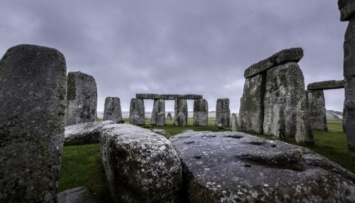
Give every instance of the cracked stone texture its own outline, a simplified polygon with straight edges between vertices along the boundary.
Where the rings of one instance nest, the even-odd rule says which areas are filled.
[[[67,86],[66,75],[66,64],[65,59],[62,53],[55,49],[33,45],[19,45],[8,49],[0,62],[0,155],[0,202],[57,202],[57,187],[59,175],[61,153],[63,144],[66,97]]]
[[[327,121],[326,114],[325,101],[324,94],[323,90],[307,90],[306,93],[307,97],[308,107],[309,119],[312,130],[327,131]]]
[[[286,202],[355,202],[355,175],[323,157],[303,147],[292,145],[279,141],[271,141],[240,132],[187,132],[169,138],[182,161],[184,179],[183,188],[183,202],[273,202],[277,203]]]
[[[194,100],[193,117],[193,125],[196,126],[208,126],[208,103],[206,99],[196,99],[198,100]]]
[[[164,126],[165,124],[165,100],[161,99],[158,99],[154,100],[153,108],[151,116],[151,124],[159,126]]]
[[[179,202],[181,185],[182,185],[182,170],[180,161],[176,152],[169,141],[163,136],[153,132],[150,130],[127,124],[114,124],[105,126],[101,133],[100,142],[100,148],[102,161],[104,166],[111,194],[113,200],[117,202],[138,203],[144,202],[165,203],[170,203]]]
[[[95,79],[91,76],[87,74],[83,73],[79,71],[80,72],[69,72],[67,80],[68,80],[67,101],[67,106],[66,125],[71,125],[75,124],[95,121],[97,116],[97,87]]]
[[[220,125],[222,127],[229,127],[230,125],[230,114],[229,99],[227,98],[218,98],[216,104],[216,121],[215,125],[218,126]]]
[[[140,99],[132,98],[130,104],[130,111],[129,116],[130,124],[137,125],[144,125],[145,123],[145,110],[144,103],[143,99]]]
[[[120,99],[117,97],[106,97],[105,101],[105,105],[104,112],[103,120],[111,120],[116,123],[124,122],[123,121],[121,107],[120,103]]]

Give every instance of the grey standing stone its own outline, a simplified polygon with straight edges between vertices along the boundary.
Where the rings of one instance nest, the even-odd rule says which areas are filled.
[[[208,102],[204,99],[196,99],[198,100],[194,100],[193,118],[193,125],[196,126],[208,126]]]
[[[232,113],[231,122],[231,130],[233,131],[237,131],[238,121],[237,122],[237,117],[236,113]]]
[[[244,86],[243,95],[241,99],[240,106],[239,116],[240,120],[240,124],[242,131],[255,134],[263,134],[263,130],[264,108],[264,96],[265,92],[266,74],[260,74],[250,78],[246,79]]]
[[[172,117],[171,112],[168,112],[167,117],[167,118],[170,122],[172,119]]]
[[[159,126],[164,126],[165,124],[165,100],[161,99],[156,99],[158,100],[154,100],[153,108],[151,118],[151,124]]]
[[[305,92],[305,87],[303,74],[297,63],[290,62],[271,69],[267,72],[266,83],[266,87],[264,101],[264,121],[263,128],[264,134],[268,135],[272,135],[276,137],[294,137],[296,132],[296,119],[297,105]]]
[[[218,100],[217,98],[216,109],[216,126],[218,126],[218,124],[222,124],[222,127],[229,127],[230,125],[230,114],[229,99],[227,98],[219,98]]]
[[[297,109],[296,128],[296,130],[295,139],[298,144],[314,144],[313,135],[308,112],[309,110],[306,94],[298,101]]]
[[[324,94],[323,90],[307,90],[306,93],[308,105],[309,120],[311,125],[312,130],[327,131],[327,122],[325,105],[325,101]]]
[[[129,115],[130,123],[134,125],[144,125],[145,123],[145,110],[144,103],[143,99],[139,99],[133,98],[131,99],[130,108],[130,113]]]
[[[94,78],[87,74],[80,72],[69,72],[68,75],[67,110],[67,114],[66,125],[70,125],[82,123],[95,121],[97,116],[97,86]]]
[[[123,121],[121,107],[120,103],[120,99],[117,97],[107,97],[105,100],[105,106],[103,120],[111,120],[116,123],[120,123]]]
[[[19,45],[9,49],[0,61],[0,158],[0,202],[57,202],[57,189],[60,166],[60,160],[63,143],[65,113],[66,101],[66,63],[63,54],[55,49],[40,46],[30,45]]]
[[[188,108],[186,99],[177,99],[176,101],[175,99],[175,104],[174,113],[175,117],[174,118],[174,125],[176,126],[180,126],[184,127],[187,125],[188,117]]]

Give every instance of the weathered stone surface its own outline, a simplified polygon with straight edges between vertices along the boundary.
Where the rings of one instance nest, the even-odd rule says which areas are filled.
[[[181,96],[182,95],[174,94],[161,94],[160,97],[161,99],[168,100],[175,100],[180,98]]]
[[[143,99],[140,99],[132,98],[130,104],[130,110],[129,119],[131,124],[136,125],[144,125],[145,123],[145,110],[144,103]]]
[[[295,139],[297,143],[302,144],[314,144],[313,135],[308,111],[309,109],[306,93],[305,93],[303,97],[299,100],[297,107],[296,124],[296,130]]]
[[[81,145],[93,143],[99,143],[100,130],[106,125],[110,124],[114,124],[114,122],[110,120],[105,121],[95,122],[90,122],[72,125],[66,126],[65,129],[64,141],[64,145]]]
[[[166,135],[166,131],[162,129],[152,129],[152,132],[165,136]]]
[[[67,106],[67,112],[66,125],[70,125],[94,121],[96,120],[97,114],[96,110],[97,108],[97,88],[95,80],[92,76],[86,74],[81,72],[69,72],[68,75]]]
[[[307,85],[307,90],[318,90],[335,89],[340,89],[344,88],[344,80],[337,80],[339,81],[333,80],[329,80],[331,81],[326,81],[311,83]]]
[[[353,77],[346,77],[345,80],[345,93],[344,112],[344,116],[343,116],[345,127],[345,132],[347,136],[347,140],[348,144],[350,150],[355,151],[355,76],[351,76]]]
[[[179,98],[190,100],[202,99],[202,95],[194,94],[188,94],[184,95],[180,95],[182,96]]]
[[[63,54],[54,49],[40,46],[30,45],[19,45],[9,49],[0,61],[0,158],[0,202],[57,202],[57,183],[59,176],[60,160],[63,142],[66,100],[66,63]]]
[[[103,120],[111,120],[116,123],[119,123],[123,121],[121,107],[120,103],[120,99],[117,97],[107,97],[105,100],[105,106]]]
[[[187,124],[188,114],[188,110],[187,101],[184,99],[177,99],[176,101],[175,99],[174,116],[175,114],[174,121],[174,125],[176,126],[180,126],[185,127]]]
[[[182,173],[181,164],[176,152],[169,141],[164,136],[154,133],[149,130],[127,124],[114,124],[105,126],[100,139],[100,145],[101,155],[107,178],[112,198],[117,202],[127,202],[131,203],[152,202],[160,203],[170,202],[179,202],[179,197],[182,180]]]
[[[150,99],[154,100],[157,99],[161,99],[161,96],[158,94],[141,93],[138,93],[137,95],[136,93],[136,98],[139,99]]]
[[[344,78],[346,81],[346,77],[355,76],[355,48],[354,50],[355,44],[355,18],[354,18],[350,21],[345,34],[344,49]]]
[[[264,108],[264,97],[265,91],[266,75],[260,74],[250,78],[246,79],[244,86],[243,95],[241,99],[240,106],[239,116],[240,120],[240,126],[242,131],[255,134],[263,134],[263,130]]]
[[[219,98],[218,100],[217,98],[216,109],[216,126],[218,126],[218,124],[222,124],[223,127],[229,127],[230,125],[230,114],[229,99],[227,98]]]
[[[153,108],[151,116],[151,124],[159,126],[164,126],[165,124],[165,100],[161,99],[157,99],[159,100],[154,100]]]
[[[288,137],[290,136],[294,137],[296,132],[296,117],[297,105],[304,94],[305,90],[304,79],[302,71],[296,63],[290,62],[271,69],[267,72],[266,83],[266,87],[264,101],[264,119],[263,130],[264,134],[268,135],[272,135],[278,137]]]
[[[196,99],[198,100],[194,100],[193,117],[193,125],[196,126],[208,126],[208,104],[207,100],[203,99]]]
[[[355,2],[352,0],[338,0],[338,5],[341,15],[340,20],[343,21],[349,21],[354,16],[355,12]]]
[[[259,62],[255,64],[254,64],[245,70],[244,77],[246,78],[250,78],[278,65],[280,65],[289,62],[298,62],[302,59],[303,55],[303,49],[301,48],[289,48],[291,49],[287,49],[281,50],[282,51],[276,53],[270,57]]]
[[[237,122],[237,118],[236,113],[232,113],[231,120],[231,130],[233,131],[237,131],[237,126],[238,126]]]
[[[77,187],[75,188],[69,189],[62,192],[58,194],[58,203],[99,203],[86,187]]]
[[[325,105],[325,101],[324,94],[323,90],[308,90],[306,92],[308,107],[309,119],[311,126],[312,130],[328,131],[327,130],[327,122]]]
[[[338,165],[319,155],[305,148],[278,141],[270,141],[240,132],[190,132],[174,136],[170,139],[181,160],[183,168],[184,183],[183,187],[186,198],[185,202],[280,202],[355,202],[355,176]]]

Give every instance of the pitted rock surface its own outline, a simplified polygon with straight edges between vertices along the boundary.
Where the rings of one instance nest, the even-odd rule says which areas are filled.
[[[95,143],[99,143],[100,130],[106,125],[116,123],[110,120],[106,120],[108,121],[93,122],[83,123],[74,125],[70,125],[65,127],[64,144],[65,145],[81,145]]]
[[[101,134],[100,141],[100,145],[101,155],[107,178],[112,198],[116,202],[125,202],[134,203],[149,202],[162,203],[171,202],[169,203],[179,202],[181,183],[182,185],[182,170],[180,161],[176,152],[169,141],[163,136],[153,132],[150,130],[127,124],[112,124],[104,127]]]
[[[355,176],[338,165],[315,153],[305,148],[284,143],[280,141],[270,141],[240,132],[188,132],[171,137],[170,139],[181,160],[183,168],[185,202],[292,202],[355,202]]]

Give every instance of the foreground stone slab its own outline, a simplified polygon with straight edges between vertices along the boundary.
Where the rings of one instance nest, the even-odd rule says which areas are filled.
[[[86,187],[76,187],[78,188],[74,188],[66,190],[58,194],[58,203],[99,203]]]
[[[344,80],[331,80],[329,81],[325,81],[312,83],[308,84],[307,89],[308,90],[319,90],[336,89],[340,89],[344,88],[344,84],[345,84]]]
[[[75,124],[95,121],[97,116],[97,87],[95,79],[91,76],[82,72],[78,71],[79,72],[68,72],[68,81],[67,104],[67,114],[66,125],[71,125]]]
[[[338,165],[319,155],[305,148],[284,143],[280,141],[270,141],[244,133],[238,132],[188,132],[174,136],[170,139],[181,160],[185,180],[183,185],[186,202],[273,202],[277,203],[290,202],[355,202],[355,176]]]
[[[308,109],[309,119],[312,130],[327,131],[327,122],[325,105],[325,101],[324,94],[323,90],[309,90],[305,92],[307,97]]]
[[[120,123],[123,122],[121,107],[120,103],[120,99],[117,97],[107,97],[105,100],[105,106],[103,120],[111,120],[116,123]]]
[[[59,175],[61,153],[63,144],[64,126],[66,99],[66,63],[63,54],[54,49],[40,46],[30,45],[19,45],[9,49],[0,61],[0,158],[0,202],[57,202],[57,186]]]
[[[66,126],[65,128],[64,145],[81,145],[95,143],[99,143],[100,130],[106,125],[112,124],[116,123],[108,119],[108,121],[92,122],[78,124]]]
[[[127,124],[114,124],[105,126],[102,133],[100,144],[101,155],[107,178],[112,198],[116,202],[138,203],[145,202],[153,202],[162,203],[169,202],[173,203],[179,201],[180,190],[182,182],[182,170],[180,161],[176,152],[169,141],[163,136],[155,133],[150,130]]]
[[[285,49],[278,52],[268,58],[261,61],[255,64],[254,64],[245,70],[244,77],[246,78],[250,78],[278,65],[280,65],[289,62],[298,62],[302,59],[303,55],[303,49],[301,48],[291,48],[289,49]]]

